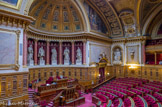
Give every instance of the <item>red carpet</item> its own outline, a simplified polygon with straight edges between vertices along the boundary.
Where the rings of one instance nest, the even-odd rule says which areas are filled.
[[[87,94],[82,96],[85,97],[85,104],[83,104],[77,107],[96,107],[95,104],[92,103],[92,97],[91,93]]]

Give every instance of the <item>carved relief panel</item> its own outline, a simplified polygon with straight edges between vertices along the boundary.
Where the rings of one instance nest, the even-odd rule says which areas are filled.
[[[127,46],[127,64],[139,64],[139,45],[134,45],[136,46]]]

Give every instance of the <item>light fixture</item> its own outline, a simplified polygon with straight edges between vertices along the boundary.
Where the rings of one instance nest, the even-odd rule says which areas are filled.
[[[110,73],[107,73],[107,75],[110,75]]]
[[[135,64],[130,64],[130,67],[128,68],[133,69],[137,68],[137,65]]]
[[[99,74],[98,76],[100,77],[102,75]]]

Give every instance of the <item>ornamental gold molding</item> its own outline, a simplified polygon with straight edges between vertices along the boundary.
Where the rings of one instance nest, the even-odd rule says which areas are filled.
[[[158,45],[154,46],[146,46],[146,52],[152,53],[157,52],[162,52],[161,48],[162,50],[162,45]]]
[[[1,10],[0,8],[0,24],[13,27],[23,28],[27,28],[30,23],[35,20],[33,17],[23,15],[11,12],[5,10]]]
[[[23,0],[17,0],[17,4],[16,5],[12,4],[10,4],[1,0],[0,3],[0,5],[14,9],[19,10],[20,10],[21,5]]]
[[[39,40],[52,41],[85,41],[89,40],[98,41],[109,43],[111,43],[111,39],[110,39],[107,37],[97,34],[91,32],[87,32],[71,33],[64,33],[58,34],[60,33],[54,34],[55,33],[42,32],[36,31],[32,29],[31,30],[30,26],[27,32],[27,38],[35,39]]]
[[[124,38],[112,39],[112,43],[122,43],[135,42],[141,42],[142,40],[142,42],[147,40],[148,38],[149,40],[149,37],[143,36],[136,36],[138,37],[134,37]]]

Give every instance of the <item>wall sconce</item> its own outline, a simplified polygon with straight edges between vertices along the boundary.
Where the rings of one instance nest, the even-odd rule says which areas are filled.
[[[107,73],[107,75],[110,75],[110,73]]]
[[[133,69],[137,68],[136,64],[130,64],[130,65],[129,69]]]
[[[102,75],[99,74],[98,76],[100,77]]]

